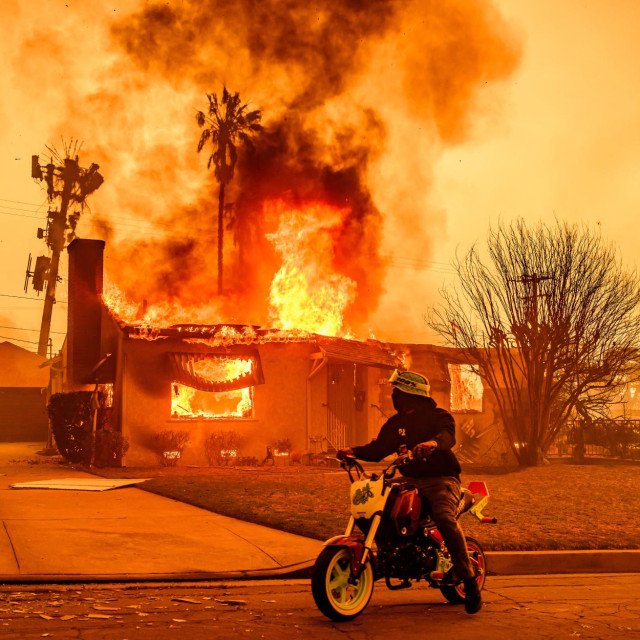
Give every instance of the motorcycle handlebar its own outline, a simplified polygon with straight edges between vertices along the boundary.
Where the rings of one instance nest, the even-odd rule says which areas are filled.
[[[382,473],[385,479],[389,480],[393,478],[398,468],[417,458],[406,445],[401,445],[397,452],[397,456],[387,467]],[[354,455],[351,454],[336,458],[340,463],[341,467],[347,471],[351,477],[353,469],[357,470],[358,476],[368,477],[362,466]]]
[[[349,475],[350,479],[353,484],[354,478],[351,471],[355,468],[358,478],[365,476],[366,478],[366,474],[363,467],[358,461],[354,455],[348,455],[341,458],[335,458],[340,461],[340,465]]]

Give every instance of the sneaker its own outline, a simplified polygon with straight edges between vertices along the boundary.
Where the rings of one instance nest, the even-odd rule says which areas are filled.
[[[464,581],[465,595],[465,603],[464,601],[465,611],[469,614],[473,614],[478,612],[482,607],[482,600],[480,591],[476,579],[472,578]]]

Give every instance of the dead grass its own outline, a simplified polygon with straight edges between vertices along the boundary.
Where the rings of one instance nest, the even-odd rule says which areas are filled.
[[[556,462],[547,466],[499,474],[466,470],[462,479],[465,485],[472,480],[485,480],[491,493],[491,501],[484,514],[498,517],[497,525],[482,524],[470,516],[463,516],[462,523],[465,532],[481,541],[487,549],[507,550],[640,548],[640,501],[638,493],[640,482],[640,465],[608,462],[597,464],[575,465]],[[321,470],[304,467],[289,467],[265,469],[179,468],[169,469],[133,469],[109,470],[108,475],[114,477],[155,477],[140,486],[149,491],[226,515],[318,539],[325,539],[342,531],[348,518],[348,477],[342,470]]]

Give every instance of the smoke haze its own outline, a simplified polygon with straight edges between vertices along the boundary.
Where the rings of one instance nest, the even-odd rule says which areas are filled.
[[[106,239],[107,277],[132,300],[171,307],[174,321],[269,323],[269,287],[283,260],[268,239],[279,225],[268,204],[276,201],[297,209],[322,203],[345,212],[338,226],[330,228],[332,247],[323,247],[335,271],[356,285],[345,312],[344,327],[363,338],[369,328],[393,340],[398,297],[420,295],[421,275],[399,288],[388,280],[388,259],[398,254],[427,261],[444,233],[444,214],[428,205],[434,165],[442,150],[466,141],[496,95],[496,86],[516,70],[521,55],[518,42],[491,2],[466,0],[366,1],[324,0],[316,5],[296,0],[146,2],[131,12],[131,3],[71,2],[67,10],[52,0],[42,4],[51,20],[38,20],[16,45],[11,67],[17,91],[32,95],[36,85],[39,97],[23,104],[36,118],[44,100],[59,124],[46,134],[53,143],[69,134],[84,141],[80,163],[97,162],[106,182],[91,199],[92,211],[82,218],[78,235]],[[223,84],[263,114],[264,131],[256,138],[254,151],[242,154],[226,196],[234,214],[225,233],[225,296],[216,295],[217,182],[206,166],[207,153],[195,153],[200,132],[193,116],[206,106],[206,92],[221,93]],[[29,17],[21,3],[6,3],[5,18],[13,12]]]

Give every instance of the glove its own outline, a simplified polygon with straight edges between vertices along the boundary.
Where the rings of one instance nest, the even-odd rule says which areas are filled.
[[[351,447],[345,447],[347,448],[342,448],[338,450],[336,456],[339,460],[343,460],[347,457],[350,456],[354,456],[354,453]]]
[[[435,440],[431,440],[419,444],[414,447],[413,452],[414,456],[417,458],[425,459],[437,448],[438,444]]]

